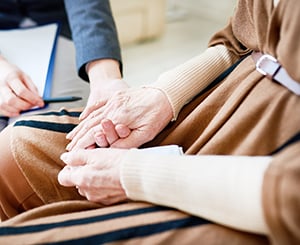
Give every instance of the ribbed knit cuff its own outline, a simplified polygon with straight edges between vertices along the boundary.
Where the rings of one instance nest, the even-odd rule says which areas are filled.
[[[182,107],[197,95],[201,91],[205,88],[226,69],[238,59],[223,45],[217,45],[209,48],[201,54],[171,70],[164,73],[159,77],[157,81],[152,84],[146,85],[146,87],[151,87],[159,89],[165,93],[172,107],[174,119],[176,119],[178,114]]]
[[[161,195],[165,192],[164,187],[172,186],[172,179],[170,179],[170,183],[166,184],[168,182],[168,178],[166,178],[170,172],[170,165],[168,164],[164,165],[163,163],[161,166],[160,162],[164,162],[164,158],[166,157],[169,159],[174,157],[174,162],[177,156],[165,156],[158,154],[152,154],[142,151],[144,150],[131,149],[126,154],[123,159],[121,171],[121,182],[122,186],[126,193],[129,198],[133,200],[138,200],[151,201],[160,197],[154,197],[148,196],[150,192],[155,195]],[[156,189],[157,183],[163,181],[165,185],[161,186],[162,189],[157,191],[158,192],[153,192],[152,187]]]

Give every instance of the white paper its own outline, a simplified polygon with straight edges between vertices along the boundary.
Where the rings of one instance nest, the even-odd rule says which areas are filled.
[[[40,96],[44,95],[45,86],[47,78],[49,63],[51,58],[54,45],[57,33],[58,28],[58,24],[53,23],[47,25],[32,27],[30,28],[6,30],[0,30],[0,47],[1,55],[5,57],[8,61],[16,65],[28,75],[30,76],[33,81],[36,85],[38,89]]]
[[[163,146],[159,146],[146,148],[144,148],[138,150],[144,151],[148,153],[154,154],[165,155],[183,155],[183,152],[182,147],[181,147],[177,145],[167,145]]]

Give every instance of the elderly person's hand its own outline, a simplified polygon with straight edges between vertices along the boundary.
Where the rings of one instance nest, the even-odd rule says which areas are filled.
[[[126,194],[120,183],[120,164],[126,150],[121,149],[101,148],[90,150],[81,150],[69,152],[62,154],[61,159],[67,164],[61,171],[58,176],[59,183],[64,186],[76,186],[79,193],[90,201],[107,205],[125,201],[127,198]]]
[[[10,117],[14,117],[19,115],[21,111],[24,111],[36,106],[43,107],[44,103],[41,97],[39,96],[38,91],[31,78],[16,66],[10,63],[4,58],[0,56],[0,114]]]
[[[104,139],[106,133],[111,132],[110,136],[106,136],[106,141],[111,147],[128,148],[137,147],[151,140],[169,123],[173,116],[172,109],[166,96],[162,91],[154,88],[141,88],[132,88],[115,93],[113,97],[103,106],[93,112],[66,136],[71,141],[67,147],[67,150],[85,149],[93,147],[97,142],[102,148],[105,144],[101,145],[101,138]],[[129,127],[130,132],[127,131]]]

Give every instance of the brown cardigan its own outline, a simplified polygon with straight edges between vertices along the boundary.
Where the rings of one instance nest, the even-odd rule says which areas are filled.
[[[299,43],[300,35],[300,2],[296,0],[281,0],[275,9],[273,9],[272,0],[261,1],[249,0],[244,1],[239,1],[236,13],[228,27],[214,36],[210,43],[211,45],[223,43],[234,52],[241,55],[250,50],[258,50],[272,55],[277,58],[282,65],[295,80],[300,81],[300,47]],[[266,173],[263,188],[263,204],[266,218],[270,231],[270,241],[274,244],[299,244],[300,240],[300,196],[299,192],[300,180],[300,143],[296,143],[290,145],[280,152],[274,155],[274,159]],[[270,134],[277,134],[278,138],[285,138],[282,143],[286,141],[298,133],[298,142],[299,142],[300,122],[300,110],[299,97],[291,94],[289,99],[284,99],[284,94],[276,94],[276,96],[271,96],[269,103],[277,104],[277,109],[281,111],[281,118],[274,117],[268,119],[263,123]],[[267,115],[267,111],[260,115]],[[268,95],[268,90],[264,92]],[[269,90],[269,94],[273,93]]]

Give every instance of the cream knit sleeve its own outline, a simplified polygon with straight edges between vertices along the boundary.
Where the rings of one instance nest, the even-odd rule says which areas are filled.
[[[157,81],[146,86],[159,89],[165,93],[171,105],[173,113],[174,120],[177,116],[182,107],[201,91],[206,88],[209,84],[238,59],[238,58],[223,45],[218,45],[216,46],[210,47],[201,54],[182,64],[160,75]]]
[[[126,155],[122,164],[121,171],[121,183],[128,197],[133,200],[145,201],[156,204],[176,208],[191,214],[202,217],[214,222],[240,230],[257,233],[266,234],[268,230],[264,218],[262,204],[262,186],[264,173],[272,158],[261,156],[257,157],[241,156],[219,156],[209,155],[205,156],[191,155],[162,155],[150,154],[140,150],[130,150]]]

